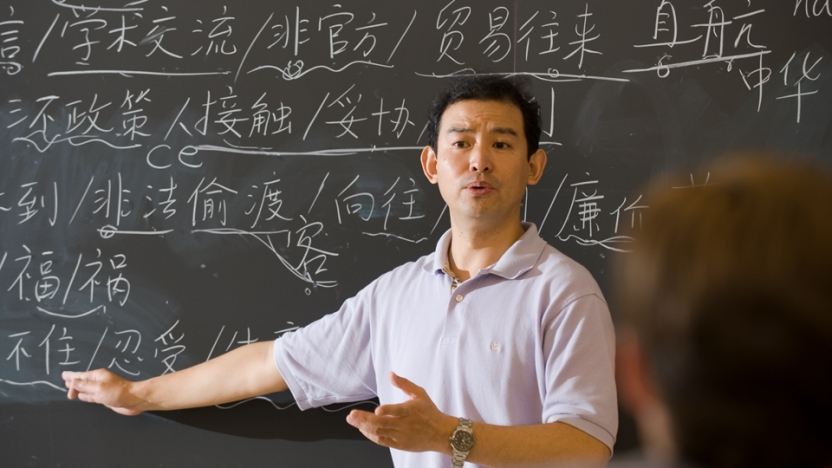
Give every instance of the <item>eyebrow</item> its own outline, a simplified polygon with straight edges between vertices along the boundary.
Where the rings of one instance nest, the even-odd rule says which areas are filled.
[[[491,129],[490,128],[489,133],[493,133],[511,135],[517,137],[518,133],[512,128],[508,127],[495,127]],[[449,127],[445,133],[449,134],[452,133],[472,133],[475,131],[473,129],[465,127]]]

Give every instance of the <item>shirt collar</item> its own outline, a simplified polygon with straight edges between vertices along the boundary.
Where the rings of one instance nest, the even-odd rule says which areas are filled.
[[[508,279],[515,279],[533,267],[540,255],[546,243],[538,234],[535,223],[522,223],[525,232],[502,256],[496,263],[482,270]],[[438,274],[443,274],[443,267],[448,264],[448,252],[451,240],[451,230],[447,230],[437,242],[432,264],[426,265],[425,269]]]

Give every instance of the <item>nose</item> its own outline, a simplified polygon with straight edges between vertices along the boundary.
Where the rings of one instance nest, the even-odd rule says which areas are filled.
[[[492,164],[489,152],[487,148],[483,148],[480,144],[476,144],[472,149],[469,155],[469,170],[472,172],[490,172],[492,169]]]

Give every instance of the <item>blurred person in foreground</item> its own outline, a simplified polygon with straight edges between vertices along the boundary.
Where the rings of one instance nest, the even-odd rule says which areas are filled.
[[[634,416],[649,466],[762,467],[832,467],[832,239],[832,178],[828,169],[808,161],[757,154],[740,154],[728,158],[708,168],[715,183],[703,187],[672,189],[666,187],[685,185],[671,180],[650,191],[644,203],[650,207],[633,252],[619,257],[616,266],[616,290],[620,317],[617,376],[621,404]]]

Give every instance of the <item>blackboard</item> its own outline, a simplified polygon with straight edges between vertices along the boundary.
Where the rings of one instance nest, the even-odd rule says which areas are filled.
[[[542,107],[543,146],[550,160],[541,185],[528,190],[522,217],[537,224],[545,240],[587,266],[607,291],[607,258],[634,241],[621,235],[623,225],[636,224],[651,211],[639,201],[642,183],[673,170],[689,170],[691,187],[719,182],[719,176],[691,168],[730,149],[755,147],[832,160],[832,7],[829,0],[573,2],[438,0],[423,2],[356,1],[328,2],[109,1],[7,0],[0,8],[0,426],[1,466],[390,466],[389,455],[345,424],[343,407],[300,413],[285,393],[236,405],[125,418],[94,406],[65,401],[60,371],[105,367],[131,378],[145,378],[184,368],[248,342],[268,340],[329,313],[382,272],[429,252],[450,223],[438,193],[423,177],[417,155],[426,142],[426,109],[432,96],[454,75],[476,72],[525,76]]]

